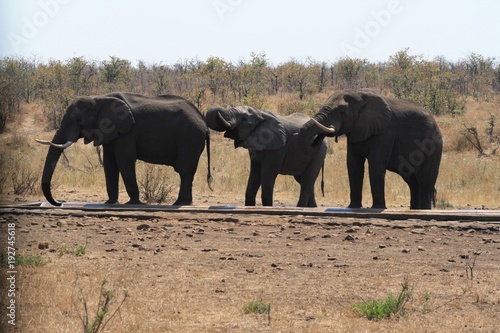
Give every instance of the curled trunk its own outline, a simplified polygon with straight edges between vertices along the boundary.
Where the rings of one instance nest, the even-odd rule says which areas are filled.
[[[310,120],[301,128],[298,134],[299,139],[300,143],[300,148],[305,154],[310,155],[317,154],[321,146],[321,142],[325,139],[325,135],[319,132],[318,128],[312,120]]]

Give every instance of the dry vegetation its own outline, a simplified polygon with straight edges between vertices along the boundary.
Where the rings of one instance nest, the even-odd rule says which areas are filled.
[[[104,332],[451,332],[497,332],[500,315],[500,294],[498,257],[500,241],[498,224],[463,222],[402,221],[339,219],[297,216],[234,215],[179,213],[128,213],[56,212],[19,212],[0,216],[0,229],[8,223],[16,223],[18,254],[24,257],[39,256],[42,264],[25,264],[17,268],[17,329],[6,332],[82,332],[82,297],[87,302],[92,322],[97,309],[103,278],[107,281],[105,290],[114,293],[109,305],[109,316],[124,302]],[[352,307],[359,302],[386,298],[390,294],[397,295],[404,281],[408,282],[409,297],[403,312],[394,317],[375,321],[367,320]],[[271,310],[263,313],[245,313],[248,304],[256,301],[269,305]],[[0,325],[6,325],[6,316],[1,316]]]
[[[113,292],[107,317],[118,310],[104,332],[496,332],[500,321],[499,248],[500,241],[498,225],[456,221],[438,222],[341,219],[283,216],[153,213],[120,214],[52,211],[48,212],[2,210],[0,217],[0,236],[8,223],[15,223],[17,231],[17,253],[24,264],[18,267],[18,327],[10,332],[82,332],[82,299],[89,305],[91,322],[97,307],[103,279],[107,280],[105,292]],[[10,106],[6,124],[0,123],[0,203],[44,201],[39,184],[47,147],[36,144],[35,138],[50,139],[54,132],[52,128],[73,95],[138,89],[147,94],[174,92],[182,86],[186,93],[179,93],[206,109],[213,104],[254,104],[281,114],[296,112],[314,113],[334,89],[366,86],[374,82],[378,91],[392,95],[404,93],[407,82],[385,83],[367,80],[385,67],[347,59],[330,67],[337,80],[326,78],[322,90],[308,82],[303,91],[291,83],[300,81],[301,69],[322,69],[317,63],[302,67],[294,61],[272,69],[276,79],[289,76],[288,86],[282,81],[279,91],[264,92],[254,89],[256,81],[252,70],[263,58],[257,55],[250,64],[240,64],[237,74],[254,84],[248,86],[218,81],[227,72],[217,72],[222,60],[212,59],[193,72],[154,65],[143,73],[141,68],[101,80],[97,73],[113,73],[113,66],[120,68],[120,59],[113,58],[99,69],[77,57],[66,63],[38,64],[29,93],[22,89],[7,91],[13,99],[0,99],[0,109]],[[446,102],[433,111],[443,132],[445,148],[437,185],[437,204],[440,209],[500,209],[499,105],[498,82],[480,75],[461,77],[457,66],[457,81],[438,81],[441,91],[463,91],[455,96],[462,106],[448,111]],[[206,152],[202,155],[194,184],[194,205],[243,205],[249,166],[247,150],[233,148],[233,142],[214,132],[211,141],[212,172],[215,191],[210,191],[206,182]],[[95,149],[80,142],[67,150],[57,167],[52,184],[55,198],[70,201],[102,202],[106,200],[104,176]],[[325,198],[317,191],[317,201],[320,206],[341,207],[348,205],[349,192],[347,176],[345,137],[337,143],[330,139],[325,168]],[[174,202],[178,189],[178,177],[171,167],[146,165],[138,162],[138,176],[144,199],[163,196],[167,204]],[[353,304],[397,294],[406,278],[412,293],[403,315],[371,322],[353,310]],[[388,174],[386,180],[386,200],[390,208],[409,207],[409,190],[398,175]],[[298,186],[292,177],[279,176],[275,189],[275,205],[294,206],[298,197]],[[272,307],[263,313],[245,313],[245,307],[256,300]],[[363,75],[342,76],[341,68],[358,65]],[[364,191],[364,207],[372,204],[367,176]],[[431,63],[408,57],[421,71],[426,70]],[[74,69],[82,64],[79,81],[73,81]],[[134,84],[145,72],[145,86]],[[119,200],[129,200],[122,185]],[[426,93],[409,97],[425,102]],[[390,79],[396,80],[401,73],[388,71]],[[6,317],[1,316],[0,327],[6,327]],[[62,74],[66,65],[70,69],[68,78]],[[7,93],[2,89],[13,85],[0,85],[0,94]],[[177,81],[162,80],[174,74]],[[481,143],[482,155],[474,145]]]
[[[490,142],[488,132],[490,115],[500,119],[499,101],[479,102],[471,98],[466,104],[463,117],[438,116],[437,120],[443,132],[445,149],[437,185],[438,192],[437,201],[438,208],[446,209],[461,208],[498,208],[500,201],[500,180],[499,155],[490,153],[497,147],[497,142]],[[3,202],[22,201],[44,201],[39,186],[39,181],[47,148],[36,143],[33,138],[51,139],[54,131],[44,131],[40,108],[34,105],[23,105],[21,113],[7,126],[7,130],[0,137],[2,144],[0,180]],[[210,191],[206,182],[206,153],[202,154],[194,185],[195,205],[227,204],[243,205],[249,166],[248,150],[240,148],[235,150],[231,141],[213,132],[211,138],[212,173],[214,180],[214,192]],[[80,142],[66,151],[66,159],[62,157],[53,179],[54,196],[66,200],[100,202],[106,200],[104,176],[95,148]],[[322,197],[317,185],[318,204],[322,206],[347,206],[349,188],[345,164],[346,152],[345,138],[340,138],[337,144],[331,138],[325,165],[325,197]],[[156,204],[155,195],[163,197],[166,204],[174,202],[178,189],[178,176],[170,167],[162,166],[152,167],[138,162],[138,175],[143,199]],[[409,203],[409,189],[397,174],[388,173],[386,184],[386,197],[389,207],[407,207]],[[296,204],[299,187],[292,177],[279,176],[275,190],[275,205],[292,206]],[[486,152],[489,156],[478,156],[478,152],[465,137],[464,123],[476,127]],[[295,100],[291,96],[281,98],[276,97],[267,102],[272,110]],[[368,177],[365,177],[364,206],[371,206],[371,199]],[[500,126],[494,125],[493,135],[500,136]],[[122,185],[121,201],[127,200],[127,195]],[[320,95],[317,103],[326,96]]]

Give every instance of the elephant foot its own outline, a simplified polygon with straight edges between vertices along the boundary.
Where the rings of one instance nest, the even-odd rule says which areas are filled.
[[[109,204],[107,205],[112,204],[118,204],[118,200],[110,200],[112,199],[108,200],[103,204]]]
[[[172,205],[177,206],[192,205],[192,202],[178,200]]]
[[[386,206],[384,205],[372,205],[371,209],[386,209]]]
[[[125,204],[139,204],[144,205],[145,203],[137,199],[135,200],[130,199],[132,200],[130,200]]]

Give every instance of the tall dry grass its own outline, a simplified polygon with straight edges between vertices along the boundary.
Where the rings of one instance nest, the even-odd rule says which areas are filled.
[[[466,207],[491,208],[500,206],[500,156],[478,157],[478,153],[464,136],[465,130],[464,125],[476,127],[488,155],[497,147],[497,142],[490,142],[489,130],[491,117],[500,122],[499,98],[491,102],[468,101],[463,115],[459,117],[444,116],[436,117],[444,136],[444,152],[437,184],[438,195],[437,200],[440,208]],[[44,131],[45,126],[39,119],[41,110],[31,105],[23,106],[23,113],[9,125],[6,132],[0,136],[0,163],[2,167],[0,174],[0,189],[2,193],[2,201],[10,201],[19,198],[34,200],[45,200],[38,189],[18,194],[14,193],[12,175],[14,171],[24,170],[29,174],[41,176],[47,147],[35,143],[34,138],[50,139],[54,133]],[[194,183],[194,204],[202,205],[223,204],[243,205],[245,189],[249,171],[249,158],[247,150],[242,148],[234,149],[232,140],[226,139],[219,133],[211,132],[211,170],[214,181],[214,192],[210,191],[206,182],[207,166],[206,151],[202,154]],[[94,147],[79,142],[66,150],[66,159],[61,157],[53,178],[53,191],[56,199],[99,202],[106,200],[106,194],[104,176]],[[346,206],[349,201],[349,190],[346,166],[346,140],[344,136],[336,144],[332,139],[328,139],[329,148],[325,164],[325,197],[321,196],[318,179],[316,186],[317,203],[321,206]],[[312,115],[326,98],[327,94],[318,94],[304,101],[300,101],[294,96],[274,96],[266,101],[264,107],[281,114],[299,111]],[[389,207],[408,207],[410,198],[408,187],[399,176],[388,172],[386,179],[386,202]],[[275,205],[294,206],[298,199],[299,186],[291,176],[278,176],[275,188]],[[172,203],[178,194],[179,178],[171,167],[160,166],[153,171],[163,175],[153,175],[158,179],[165,179],[173,186],[164,203]],[[371,207],[371,197],[368,178],[366,174],[363,195],[363,206]],[[137,170],[139,181],[147,174],[147,165],[138,161]],[[121,183],[120,188],[120,202],[128,201],[128,197]],[[495,124],[492,137],[500,137],[500,124]],[[260,191],[256,202],[260,203]]]

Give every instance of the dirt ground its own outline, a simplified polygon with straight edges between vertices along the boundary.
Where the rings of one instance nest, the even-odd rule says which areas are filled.
[[[113,296],[105,320],[115,313],[103,332],[498,332],[500,317],[500,225],[494,222],[452,221],[445,222],[412,220],[407,221],[279,215],[274,216],[209,213],[161,212],[92,212],[52,210],[15,210],[3,209],[0,216],[1,235],[6,235],[6,227],[15,223],[16,253],[24,258],[33,257],[43,261],[44,265],[24,265],[16,267],[16,326],[9,325],[5,314],[8,285],[2,285],[1,324],[4,332],[83,332],[82,320],[85,316],[83,302],[87,303],[89,322],[95,319],[102,280],[107,279],[103,290],[112,290]],[[370,321],[353,310],[353,304],[399,294],[403,281],[408,281],[412,297],[405,306],[405,315],[379,321]],[[272,305],[266,314],[244,313],[244,306],[253,300]],[[119,308],[126,292],[128,296]]]

